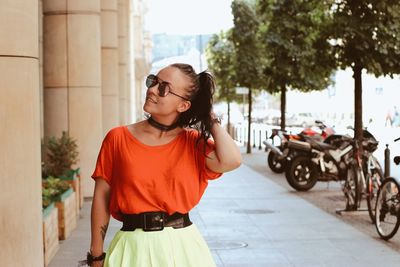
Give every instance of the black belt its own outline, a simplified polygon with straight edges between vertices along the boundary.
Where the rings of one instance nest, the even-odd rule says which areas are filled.
[[[140,228],[144,231],[160,231],[164,229],[164,227],[183,228],[188,226],[192,224],[189,217],[188,213],[185,214],[177,213],[170,215],[164,212],[144,212],[146,213],[134,214],[122,214],[122,218],[123,224],[121,231],[133,231],[138,228]]]

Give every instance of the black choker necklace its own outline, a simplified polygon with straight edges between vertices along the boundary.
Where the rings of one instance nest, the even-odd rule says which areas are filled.
[[[174,129],[178,127],[178,124],[176,123],[173,124],[168,126],[160,123],[156,121],[151,117],[150,116],[147,120],[151,126],[152,126],[162,131],[169,131]]]

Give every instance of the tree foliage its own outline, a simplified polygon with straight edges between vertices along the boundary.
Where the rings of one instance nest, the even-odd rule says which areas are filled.
[[[355,135],[360,141],[362,137],[362,69],[376,76],[387,75],[391,77],[395,74],[400,73],[400,2],[397,0],[336,0],[331,2],[332,22],[328,30],[328,37],[333,45],[338,64],[343,69],[350,67],[353,69],[355,85]]]
[[[217,101],[226,101],[228,105],[227,113],[228,117],[227,128],[229,132],[231,128],[230,107],[231,102],[241,102],[242,97],[235,92],[237,82],[235,65],[236,63],[235,49],[231,38],[232,30],[230,30],[225,32],[223,31],[212,36],[206,48],[206,54],[208,66],[215,78],[217,87],[215,95]]]
[[[261,77],[261,58],[259,53],[260,49],[256,34],[259,26],[253,3],[245,0],[234,0],[232,3],[232,12],[234,19],[234,27],[232,31],[232,39],[234,44],[236,57],[236,73],[239,85],[249,89],[248,100],[248,130],[247,153],[251,153],[251,146],[250,141],[251,131],[252,89],[257,89],[261,88],[264,81]]]
[[[236,93],[235,88],[237,84],[236,71],[235,65],[236,63],[235,49],[231,37],[232,31],[230,30],[228,31],[223,31],[218,34],[214,34],[211,38],[207,46],[206,50],[206,54],[208,66],[210,70],[213,74],[215,76],[217,88],[216,95],[216,99],[218,100],[230,102],[235,101],[240,101],[240,99]]]
[[[297,89],[304,92],[325,89],[331,82],[330,78],[335,68],[335,62],[332,54],[332,49],[326,38],[324,30],[329,21],[327,2],[319,0],[302,1],[304,0],[256,0],[257,14],[260,21],[259,32],[259,36],[264,58],[263,74],[268,83],[267,90],[272,93],[277,92],[281,92],[281,128],[285,129],[286,92],[287,88]]]
[[[250,2],[243,0],[234,0],[232,3],[232,11],[234,19],[234,27],[232,31],[232,39],[234,44],[237,64],[236,65],[236,71],[239,85],[245,87],[254,89],[256,88],[260,88],[261,84],[260,81],[261,67],[260,57],[259,53],[260,49],[256,34],[258,30],[259,25],[254,7],[252,6]]]

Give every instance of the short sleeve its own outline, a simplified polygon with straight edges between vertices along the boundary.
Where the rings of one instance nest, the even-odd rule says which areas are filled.
[[[207,156],[216,149],[215,148],[214,142],[212,139],[208,139],[207,142],[206,148],[205,155],[202,153],[204,150],[205,149],[200,149],[202,155],[199,155],[202,160],[201,161],[201,177],[208,180],[211,180],[219,178],[222,174],[222,173],[215,172],[209,169],[206,164],[206,156]],[[202,148],[204,143],[202,141],[199,145],[200,145]]]
[[[114,136],[112,131],[108,132],[103,141],[98,155],[96,164],[95,169],[91,177],[95,180],[98,178],[104,179],[110,186],[111,184],[113,171],[114,151]]]

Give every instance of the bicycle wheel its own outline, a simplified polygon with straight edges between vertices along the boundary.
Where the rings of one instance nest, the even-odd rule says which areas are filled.
[[[360,192],[359,188],[360,182],[360,175],[359,171],[362,171],[354,164],[353,164],[348,167],[347,172],[346,179],[342,189],[346,198],[346,210],[353,210],[351,211],[357,210],[360,199]]]
[[[390,177],[385,179],[379,189],[378,193],[376,206],[375,211],[376,216],[375,223],[377,231],[381,238],[385,240],[388,240],[394,236],[398,230],[400,223],[400,187],[397,181],[394,178]]]
[[[366,177],[367,189],[367,197],[366,197],[369,215],[371,219],[372,223],[375,223],[375,210],[377,198],[379,187],[381,184],[384,178],[382,170],[378,167],[374,169],[373,168],[371,175],[367,175]]]

